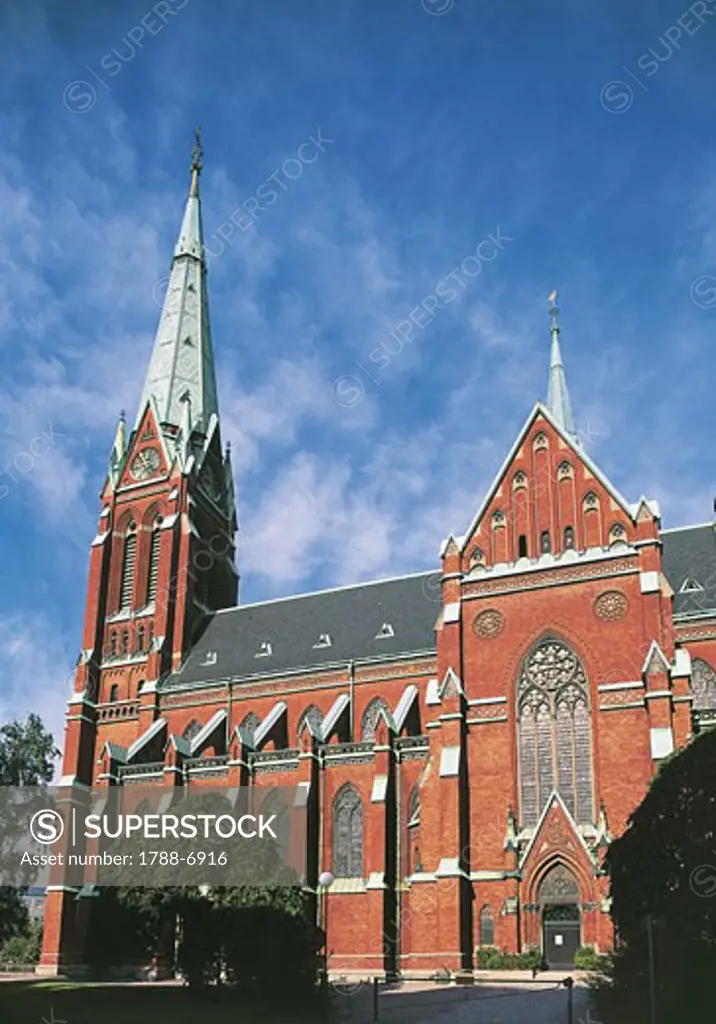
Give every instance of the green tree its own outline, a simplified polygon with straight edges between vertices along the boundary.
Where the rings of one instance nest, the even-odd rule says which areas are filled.
[[[17,721],[10,722],[0,727],[0,786],[33,787],[46,785],[52,778],[54,771],[54,762],[59,753],[55,746],[52,735],[46,730],[39,716],[30,713],[25,722]],[[21,890],[11,887],[0,887],[0,944],[14,936],[29,933],[29,918],[21,897]]]
[[[54,773],[54,761],[61,753],[56,747],[52,736],[45,728],[39,716],[35,714],[29,714],[25,722],[17,721],[10,722],[0,728],[0,786],[42,786],[50,782]]]
[[[651,918],[655,967],[655,990],[660,1024],[682,1021],[686,1006],[695,1020],[697,1010],[709,1010],[716,959],[716,731],[704,733],[662,765],[643,801],[632,814],[627,831],[610,846],[605,864],[611,880],[612,913],[617,932],[617,949],[608,978],[598,991],[603,1017],[611,1022],[646,1020],[649,997],[649,952],[647,918]]]

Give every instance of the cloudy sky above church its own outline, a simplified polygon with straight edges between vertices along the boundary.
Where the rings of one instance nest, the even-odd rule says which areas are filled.
[[[0,382],[0,532],[0,716],[39,708],[56,727],[80,641],[88,554],[118,412],[134,421],[188,187],[193,126],[201,123],[205,153],[201,185],[222,432],[232,443],[239,504],[241,600],[254,600],[435,567],[442,537],[463,532],[535,401],[546,397],[549,350],[548,294],[558,288],[564,356],[576,430],[586,451],[628,499],[657,498],[667,527],[706,521],[712,516],[716,302],[716,0],[625,5],[621,2],[485,4],[476,0],[271,0],[267,2],[43,3],[30,0],[0,13],[0,340],[4,370]]]

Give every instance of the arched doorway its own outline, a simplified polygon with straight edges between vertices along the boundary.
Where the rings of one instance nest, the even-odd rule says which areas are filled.
[[[542,924],[543,956],[550,969],[565,969],[573,966],[575,953],[581,943],[581,916],[579,902],[579,886],[577,880],[571,871],[562,864],[556,864],[543,878],[538,891],[538,902],[540,909]]]

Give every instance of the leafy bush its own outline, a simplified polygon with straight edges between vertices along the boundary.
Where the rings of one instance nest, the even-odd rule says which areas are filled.
[[[503,970],[530,970],[541,967],[542,955],[538,947],[533,946],[520,953],[513,954],[493,946],[478,947],[476,959],[478,969]]]
[[[490,969],[495,970],[504,968],[504,960],[507,955],[496,947],[492,946],[483,946],[478,948],[477,953],[477,967],[483,969]]]
[[[41,954],[42,932],[42,924],[37,922],[30,925],[27,930],[8,939],[0,946],[0,966],[4,968],[33,965],[37,963]]]
[[[591,946],[580,946],[575,953],[574,962],[575,969],[591,971],[601,971],[605,969],[609,959],[606,955],[600,954]]]

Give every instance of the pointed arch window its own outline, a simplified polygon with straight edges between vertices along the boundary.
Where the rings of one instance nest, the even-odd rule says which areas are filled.
[[[407,815],[407,872],[408,876],[422,871],[421,850],[421,832],[420,827],[421,815],[419,787],[417,783],[413,788],[408,798]]]
[[[523,825],[530,827],[536,824],[552,791],[557,789],[570,813],[578,824],[593,823],[593,785],[590,717],[587,678],[580,661],[567,645],[555,638],[545,638],[529,653],[522,666],[518,680],[517,708],[518,712],[518,749],[520,776],[521,815]]]
[[[692,709],[692,713],[695,723],[699,730],[706,725],[710,726],[716,724],[716,673],[710,664],[701,658],[693,658],[692,663],[691,687],[694,698]]]
[[[145,649],[145,631],[144,626],[140,625],[137,630],[137,649],[138,653],[143,653]]]
[[[564,532],[564,549],[569,550],[574,549],[575,545],[575,539],[574,528],[571,526],[566,526]]]
[[[240,724],[240,728],[243,728],[248,734],[252,743],[253,743],[255,733],[260,724],[260,718],[255,712],[249,712],[244,718]]]
[[[190,743],[191,743],[201,729],[201,725],[196,719],[192,719],[183,730],[182,737]]]
[[[489,906],[485,905],[480,910],[479,924],[480,946],[493,946],[495,941],[494,932],[494,919]]]
[[[117,633],[113,630],[110,634],[109,655],[113,658],[117,656]]]
[[[358,878],[363,876],[363,810],[360,796],[351,784],[347,783],[339,791],[334,801],[333,808],[333,873],[336,878]]]
[[[161,516],[157,516],[153,526],[150,543],[146,601],[148,604],[154,601],[156,597],[157,590],[161,536]]]
[[[541,550],[542,554],[551,552],[551,539],[549,529],[541,532]]]
[[[119,689],[118,684],[112,684],[110,690],[109,700],[113,703],[118,700],[118,695]]]
[[[303,712],[300,717],[297,729],[297,740],[300,741],[301,737],[310,724],[313,728],[314,732],[320,734],[323,721],[323,716],[320,710],[314,705],[309,705]]]
[[[130,610],[133,596],[137,538],[136,531],[136,524],[132,521],[128,525],[124,543],[120,590],[120,611]]]
[[[540,883],[538,891],[538,903],[543,906],[547,904],[573,904],[579,902],[580,894],[578,881],[569,869],[561,863],[557,864],[549,870]]]
[[[129,633],[126,629],[122,631],[121,638],[121,654],[126,656],[129,652]]]
[[[382,697],[374,697],[367,706],[363,714],[361,722],[361,736],[364,741],[375,742],[375,731],[382,712],[389,712],[387,703]]]

